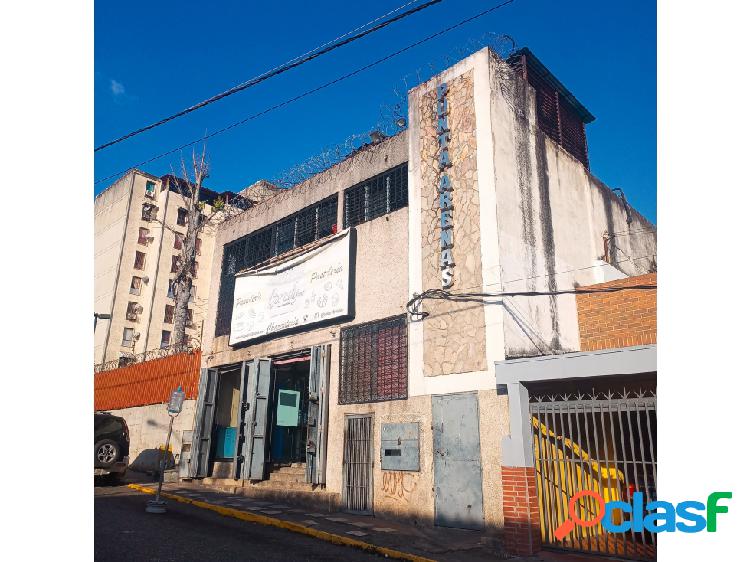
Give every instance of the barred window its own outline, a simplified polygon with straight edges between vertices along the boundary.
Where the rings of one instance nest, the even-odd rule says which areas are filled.
[[[408,355],[406,314],[341,329],[340,377],[339,384],[339,404],[363,403],[408,398]]]
[[[344,228],[357,225],[407,206],[408,202],[408,163],[404,163],[385,172],[349,188],[345,192],[345,207]]]
[[[273,257],[302,246],[335,233],[337,222],[338,193],[271,225],[247,235],[224,246],[224,253],[217,311],[216,336],[228,335],[230,331],[235,281],[235,274],[240,271],[257,266]]]

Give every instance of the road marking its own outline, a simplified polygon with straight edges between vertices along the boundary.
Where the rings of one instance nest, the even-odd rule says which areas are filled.
[[[361,531],[355,530],[351,530],[353,531],[348,531],[347,534],[356,536],[361,537],[366,536],[369,534],[368,533]]]
[[[248,513],[235,509],[211,504],[170,493],[161,493],[165,498],[213,511],[219,514],[249,522],[280,528],[322,540],[334,544],[353,547],[368,552],[376,553],[386,557],[413,562],[436,562],[435,560],[385,547],[376,545],[348,537],[327,532],[302,525],[302,524],[253,513]],[[128,484],[129,488],[149,494],[155,494],[155,490],[136,484]]]

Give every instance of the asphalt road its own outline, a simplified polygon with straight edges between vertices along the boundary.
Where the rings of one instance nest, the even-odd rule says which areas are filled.
[[[224,517],[213,512],[177,502],[168,502],[168,513],[159,515],[144,513],[145,503],[150,496],[123,486],[96,485],[95,490],[95,560],[104,562],[129,561],[264,561],[363,561],[384,560],[380,557],[349,547],[339,546],[284,530]]]

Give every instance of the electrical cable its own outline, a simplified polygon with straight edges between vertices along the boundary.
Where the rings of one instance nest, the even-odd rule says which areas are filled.
[[[657,284],[637,284],[628,286],[593,288],[577,288],[564,290],[546,291],[515,291],[490,293],[486,292],[476,292],[454,293],[441,289],[430,289],[414,296],[407,302],[406,309],[412,317],[424,318],[430,314],[418,310],[420,304],[425,300],[444,300],[454,302],[475,302],[483,304],[493,304],[486,299],[496,298],[501,299],[505,297],[517,297],[554,296],[572,294],[588,294],[611,293],[629,290],[657,290]]]
[[[274,105],[250,116],[207,134],[199,138],[135,164],[124,170],[99,179],[94,182],[95,185],[108,180],[122,175],[133,169],[160,159],[186,148],[204,141],[209,138],[216,136],[264,115],[352,77],[391,59],[405,52],[429,41],[514,2],[516,0],[507,0],[442,30],[432,34],[420,40],[364,66],[296,96]]]
[[[256,85],[268,79],[281,74],[317,58],[327,53],[344,46],[425,9],[443,1],[441,0],[430,0],[425,3],[417,6],[401,14],[392,17],[368,29],[350,37],[338,41],[312,53],[275,68],[255,78],[251,79],[200,102],[178,112],[107,142],[95,148],[94,153],[142,133],[155,128],[173,120],[186,115],[215,102]]]

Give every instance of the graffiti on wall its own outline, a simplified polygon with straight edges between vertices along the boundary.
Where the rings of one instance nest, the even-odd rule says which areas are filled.
[[[407,472],[395,471],[382,471],[382,481],[381,490],[386,497],[397,501],[401,501],[405,503],[409,503],[412,494],[416,487],[416,482],[413,474]]]

